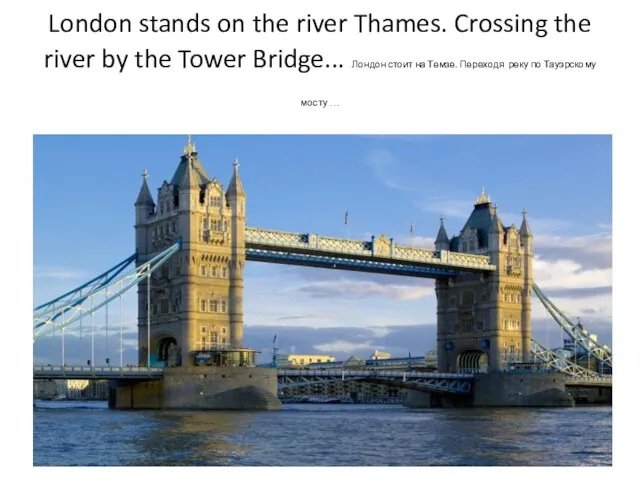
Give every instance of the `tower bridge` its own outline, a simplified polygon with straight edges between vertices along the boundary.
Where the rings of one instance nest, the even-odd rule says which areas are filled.
[[[497,373],[537,361],[566,374],[585,378],[599,376],[557,358],[531,338],[531,295],[537,295],[559,325],[600,363],[612,369],[612,350],[595,343],[563,314],[534,283],[533,267],[534,237],[524,210],[520,227],[504,225],[496,207],[484,190],[476,200],[469,217],[459,234],[449,237],[442,216],[433,249],[408,247],[382,234],[363,241],[329,237],[307,232],[285,232],[246,226],[246,196],[236,159],[227,189],[214,177],[210,177],[200,160],[195,144],[189,139],[172,178],[160,185],[156,199],[151,193],[146,170],[135,203],[135,255],[78,288],[34,310],[34,338],[64,329],[121,297],[125,291],[137,286],[138,304],[138,347],[140,364],[152,367],[182,368],[180,375],[203,375],[196,365],[203,363],[221,369],[254,366],[257,352],[243,344],[243,273],[247,260],[435,279],[437,306],[437,345],[438,373],[456,376],[462,372]],[[187,380],[175,373],[172,381],[163,380],[177,392]],[[274,382],[270,392],[275,393],[275,374],[265,371],[260,374],[263,382]],[[244,372],[243,381],[250,383],[254,375]],[[129,272],[121,273],[134,261],[136,266]]]

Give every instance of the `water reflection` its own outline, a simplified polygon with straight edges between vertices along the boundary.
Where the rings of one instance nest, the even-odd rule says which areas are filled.
[[[176,465],[192,465],[196,466],[219,465],[236,465],[239,458],[246,456],[249,451],[249,446],[236,444],[228,440],[228,435],[238,431],[243,431],[251,428],[251,414],[242,412],[188,411],[174,411],[172,412],[159,412],[152,415],[153,427],[147,430],[145,434],[133,440],[133,446],[140,454],[140,458],[130,465],[157,465],[161,466]]]
[[[34,410],[34,465],[193,465],[324,466],[339,465],[362,466],[487,465],[612,465],[611,407],[560,409],[446,409],[412,410],[392,405],[286,405],[280,412],[150,411],[112,411],[105,408],[63,408]]]

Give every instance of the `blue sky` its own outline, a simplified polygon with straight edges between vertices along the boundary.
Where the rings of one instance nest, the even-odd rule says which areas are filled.
[[[491,195],[505,224],[520,224],[522,207],[526,207],[534,236],[536,282],[573,318],[579,317],[608,344],[611,340],[611,245],[612,189],[611,136],[596,136],[215,136],[193,135],[206,172],[226,185],[231,177],[233,160],[238,157],[242,181],[248,196],[247,211],[249,226],[357,238],[384,233],[402,243],[432,248],[442,213],[450,237],[460,231],[482,187]],[[36,305],[72,288],[130,255],[134,249],[134,202],[140,187],[142,170],[147,169],[152,192],[173,175],[187,136],[132,136],[34,136],[34,300]],[[353,353],[363,357],[376,348],[398,355],[418,354],[435,347],[435,299],[431,281],[426,280],[255,263],[248,263],[245,272],[245,340],[248,345],[267,352],[276,333],[281,351],[324,352],[343,358]],[[560,334],[538,305],[534,304],[534,336],[543,343],[559,344]],[[125,301],[125,329],[132,360],[135,334],[135,300],[131,294]],[[56,359],[59,340],[51,339],[36,347],[36,360]],[[349,227],[344,226],[344,211],[349,210]],[[112,327],[110,345],[118,344]],[[411,221],[414,225],[414,236],[409,235]]]

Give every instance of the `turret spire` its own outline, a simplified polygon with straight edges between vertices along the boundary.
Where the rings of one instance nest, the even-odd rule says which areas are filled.
[[[191,157],[187,159],[187,164],[182,178],[179,185],[180,189],[194,189],[199,188],[199,183],[197,178],[195,169],[193,163],[193,158]]]
[[[449,246],[450,242],[444,225],[444,216],[440,215],[440,225],[438,233],[436,238],[435,245],[437,250],[449,250]]]
[[[153,206],[155,205],[154,201],[148,186],[147,180],[148,174],[147,170],[145,169],[142,174],[143,180],[141,188],[135,204],[136,205],[149,205]]]
[[[196,153],[196,148],[195,143],[192,142],[192,137],[189,133],[188,137],[188,141],[183,153],[188,156],[193,153]]]
[[[523,209],[522,213],[523,217],[522,223],[520,229],[520,234],[521,238],[529,238],[533,237],[533,235],[529,226],[526,215],[527,214],[526,209]]]
[[[233,162],[234,170],[229,186],[227,190],[227,197],[234,196],[244,196],[245,194],[242,184],[240,180],[239,171],[239,163],[237,158]]]
[[[493,211],[494,209],[493,214],[491,220],[490,234],[491,233],[503,233],[504,229],[498,215],[497,208],[498,210],[497,205],[495,205]]]
[[[482,187],[480,196],[476,199],[476,201],[475,205],[479,205],[484,204],[491,203],[490,196],[485,192],[485,188],[483,187]]]

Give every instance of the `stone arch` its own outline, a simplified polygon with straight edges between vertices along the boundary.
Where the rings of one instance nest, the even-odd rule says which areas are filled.
[[[468,351],[463,351],[458,354],[456,363],[458,373],[487,373],[489,365],[487,354],[481,350],[466,350]]]
[[[173,336],[166,334],[157,339],[156,346],[157,360],[161,362],[166,362],[166,366],[174,366],[177,362],[177,353],[179,348],[177,340]]]

